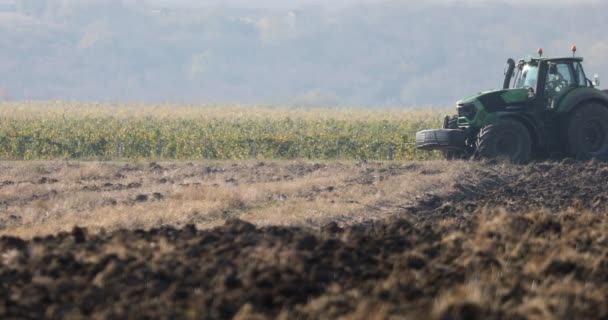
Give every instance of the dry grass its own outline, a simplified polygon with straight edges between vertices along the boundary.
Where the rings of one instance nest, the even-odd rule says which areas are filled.
[[[237,217],[260,225],[300,225],[318,227],[330,221],[346,224],[385,218],[415,203],[417,198],[431,191],[435,193],[448,193],[454,181],[465,175],[476,163],[442,161],[401,163],[284,162],[261,163],[251,162],[159,163],[57,162],[0,162],[0,234],[28,237],[70,230],[75,225],[88,227],[92,230],[127,228],[149,228],[164,225],[181,226],[192,223],[203,229],[222,224],[225,219]]]

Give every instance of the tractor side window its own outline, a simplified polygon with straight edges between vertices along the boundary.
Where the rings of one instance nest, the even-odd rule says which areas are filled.
[[[584,71],[580,63],[576,63],[575,66],[575,73],[577,76],[577,80],[579,88],[580,87],[586,87],[588,86],[588,82],[584,73]]]
[[[545,87],[545,93],[549,99],[556,99],[565,93],[568,88],[576,85],[571,68],[569,63],[549,63],[548,68]]]
[[[558,85],[562,87],[570,86],[574,84],[573,78],[571,73],[569,64],[565,63],[549,63],[549,69],[547,73],[546,83],[549,84]]]
[[[562,64],[557,64],[557,70],[558,74],[557,74],[568,86],[572,86],[575,83],[571,73],[569,64],[561,63]]]

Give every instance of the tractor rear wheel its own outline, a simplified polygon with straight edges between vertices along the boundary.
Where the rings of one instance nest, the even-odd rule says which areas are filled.
[[[502,159],[517,163],[524,163],[530,160],[532,149],[532,141],[527,127],[519,121],[512,119],[504,119],[494,123],[483,127],[478,134],[477,139],[477,148],[476,152],[477,158],[492,158]]]
[[[567,134],[569,151],[571,155],[577,159],[585,160],[590,159],[595,156],[600,152],[608,148],[608,108],[598,103],[587,103],[578,108],[572,113],[568,123]]]

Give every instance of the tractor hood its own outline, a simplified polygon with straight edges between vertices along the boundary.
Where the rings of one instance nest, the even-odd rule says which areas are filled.
[[[515,89],[507,89],[491,91],[482,92],[476,95],[465,98],[458,102],[458,106],[465,104],[479,102],[483,108],[487,110],[499,108],[514,104],[523,103],[529,100],[528,89],[524,88],[519,88]]]
[[[458,124],[462,126],[483,126],[496,117],[496,112],[505,111],[508,107],[520,105],[530,100],[529,91],[525,88],[516,88],[482,92],[478,94],[461,100],[457,103],[458,115],[459,119]]]

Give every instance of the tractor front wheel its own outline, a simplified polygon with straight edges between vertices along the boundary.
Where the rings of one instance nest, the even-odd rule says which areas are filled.
[[[589,159],[595,156],[600,152],[607,150],[608,146],[608,108],[602,105],[595,103],[589,103],[581,106],[574,111],[570,118],[567,131],[567,135],[570,154],[575,158],[583,160]]]
[[[527,127],[519,121],[511,119],[504,119],[494,123],[483,127],[478,134],[477,139],[477,147],[476,154],[477,158],[481,158],[502,159],[517,163],[524,163],[530,160],[532,150],[532,141]]]

